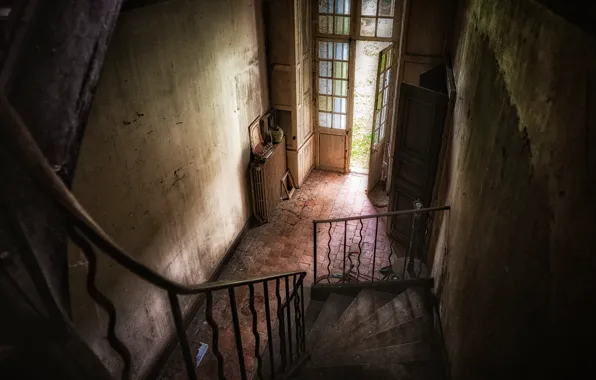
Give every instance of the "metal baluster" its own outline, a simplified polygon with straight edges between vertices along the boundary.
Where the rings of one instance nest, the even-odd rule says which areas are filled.
[[[280,291],[280,281],[278,277],[276,280],[276,286],[277,308],[277,312],[279,324],[280,347],[281,361],[282,361],[281,366],[282,372],[286,368],[287,362],[286,353],[285,330],[284,321],[284,317],[281,300]]]
[[[255,340],[255,356],[257,360],[257,373],[260,379],[263,379],[262,366],[262,359],[260,351],[260,336],[258,331],[257,322],[257,312],[254,305],[254,285],[249,283],[249,308],[251,312],[252,316],[252,329]]]
[[[206,293],[206,319],[212,330],[212,340],[213,352],[217,359],[218,375],[219,380],[226,380],[224,373],[224,360],[223,356],[219,350],[219,328],[216,322],[213,318],[213,296],[211,291]]]
[[[347,282],[346,281],[349,277],[346,272],[346,263],[347,235],[347,221],[344,221],[344,238],[343,257],[343,272],[342,274],[343,278],[343,282]]]
[[[297,357],[299,357],[299,353],[302,346],[301,339],[302,335],[301,330],[302,327],[300,323],[301,319],[301,316],[299,308],[300,300],[300,296],[297,290],[297,279],[298,281],[297,275],[294,275],[293,277],[294,309],[295,325],[296,327],[295,331],[296,337],[296,349]]]
[[[377,237],[379,221],[379,220],[378,216],[376,219],[375,230],[375,235],[373,251],[373,258],[372,277],[372,282],[374,282],[375,278],[375,269],[376,257],[377,241]]]
[[[301,329],[302,337],[302,351],[305,352],[306,350],[306,333],[305,316],[304,295],[304,275],[301,274],[300,277],[299,284],[301,295],[301,304],[302,326],[302,331]]]
[[[268,342],[271,376],[272,380],[275,380],[275,370],[274,359],[273,342],[271,322],[271,317],[269,299],[268,285],[266,279],[263,283],[263,287],[265,296],[265,305],[266,321]]]
[[[235,292],[233,287],[228,289],[228,292],[231,306],[232,318],[235,336],[239,365],[241,377],[242,380],[246,380],[247,378],[245,365],[244,360],[243,348],[242,343],[241,333],[235,296]]]
[[[93,300],[108,314],[107,339],[109,344],[118,354],[122,358],[123,364],[121,379],[127,380],[131,378],[131,355],[129,351],[122,341],[118,337],[115,330],[117,319],[116,309],[112,302],[96,287],[95,282],[97,271],[97,257],[90,243],[78,232],[73,228],[71,232],[71,237],[74,243],[80,247],[88,262],[88,271],[86,279],[86,290]]]
[[[314,244],[313,255],[313,260],[314,265],[313,274],[313,284],[317,284],[317,226],[316,222],[313,221],[313,240]]]
[[[408,250],[407,248],[405,258],[404,260],[402,272],[402,276],[401,280],[405,280],[405,277],[406,267],[408,264],[408,258],[410,255],[412,248],[413,241],[414,227],[414,214],[410,214],[412,219],[410,229],[411,229],[410,234],[410,240],[408,246]]]
[[[285,284],[286,302],[287,308],[288,340],[289,354],[289,361],[291,365],[293,362],[293,358],[292,335],[291,312],[291,307],[289,288],[289,278],[287,275],[285,278]]]
[[[189,380],[197,380],[193,359],[187,337],[178,297],[173,291],[168,291],[168,295],[174,319],[176,330],[179,340],[185,364]]]
[[[362,237],[363,224],[362,219],[359,219],[360,228],[359,235],[360,235],[360,239],[358,245],[358,255],[357,274],[357,282],[359,282],[360,273],[360,269],[362,252],[362,245],[363,235]]]
[[[330,258],[331,252],[331,244],[330,246],[331,240],[331,232],[332,224],[330,221],[328,231],[329,240],[328,238],[328,256],[327,254],[328,260],[328,264],[327,268],[328,272],[327,278],[329,284],[330,283],[331,271],[330,273],[331,260],[331,256]]]

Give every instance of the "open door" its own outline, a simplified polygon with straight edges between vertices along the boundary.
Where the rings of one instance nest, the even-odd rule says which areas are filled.
[[[367,188],[369,192],[374,188],[381,178],[386,141],[385,135],[387,130],[387,121],[391,119],[390,111],[391,111],[392,84],[393,82],[392,77],[393,73],[392,69],[394,46],[393,44],[379,52],[377,76],[377,80],[373,118],[373,123],[370,154],[369,167],[368,184]]]
[[[351,77],[351,48],[349,40],[327,40],[317,39],[316,44],[317,101],[316,101],[318,120],[316,132],[317,144],[317,168],[344,173],[348,171],[349,160],[348,155],[350,141],[349,137],[352,122],[351,113],[351,105],[349,101],[352,97],[350,89],[354,87],[350,85]]]
[[[400,96],[397,123],[397,137],[394,145],[395,149],[389,205],[389,211],[405,210],[414,208],[413,203],[416,199],[420,200],[424,207],[429,207],[432,196],[448,101],[448,95],[428,89],[403,83],[400,88]],[[411,222],[410,218],[394,217],[387,226],[388,232],[394,239],[404,243],[408,241]]]

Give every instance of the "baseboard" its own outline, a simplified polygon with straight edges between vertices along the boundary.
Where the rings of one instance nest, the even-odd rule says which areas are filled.
[[[165,346],[162,352],[155,361],[148,371],[144,379],[149,380],[153,380],[157,379],[164,366],[166,365],[171,355],[178,345],[178,339],[176,333],[172,333]],[[225,266],[233,256],[237,248],[245,236],[251,224],[251,220],[250,217],[241,230],[224,256],[215,269],[213,273],[208,280],[208,282],[216,281],[221,274]],[[195,315],[196,315],[205,302],[205,295],[199,295],[183,318],[186,328],[188,328]]]

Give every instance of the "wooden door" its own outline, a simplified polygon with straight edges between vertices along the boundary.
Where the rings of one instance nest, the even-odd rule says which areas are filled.
[[[397,136],[394,148],[394,159],[390,192],[389,211],[413,209],[413,202],[418,199],[422,202],[423,207],[429,207],[432,195],[448,101],[447,95],[428,89],[403,83],[400,87],[400,96],[397,123]],[[408,242],[410,232],[411,219],[404,217],[394,217],[387,226],[388,232],[395,239],[402,242]]]
[[[352,119],[351,94],[351,80],[352,58],[350,41],[343,39],[317,39],[316,44],[316,81],[317,99],[316,103],[317,113],[317,168],[345,173],[349,164],[349,149]]]
[[[386,138],[386,133],[388,130],[389,120],[391,120],[392,88],[394,69],[393,71],[394,45],[392,44],[379,53],[377,76],[376,94],[374,106],[373,121],[369,166],[368,185],[368,191],[370,192],[380,180],[382,172]]]

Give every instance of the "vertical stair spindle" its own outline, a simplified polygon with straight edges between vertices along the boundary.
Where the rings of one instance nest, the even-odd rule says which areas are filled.
[[[179,340],[185,364],[188,376],[189,379],[193,380],[197,379],[194,365],[187,337],[181,310],[178,297],[174,292],[168,290],[168,295],[174,319],[176,330]]]
[[[241,334],[240,326],[235,296],[235,292],[233,287],[228,289],[231,308],[233,325],[234,329],[238,359],[239,366],[240,370],[241,380],[247,380],[246,367],[245,367],[243,350]]]

